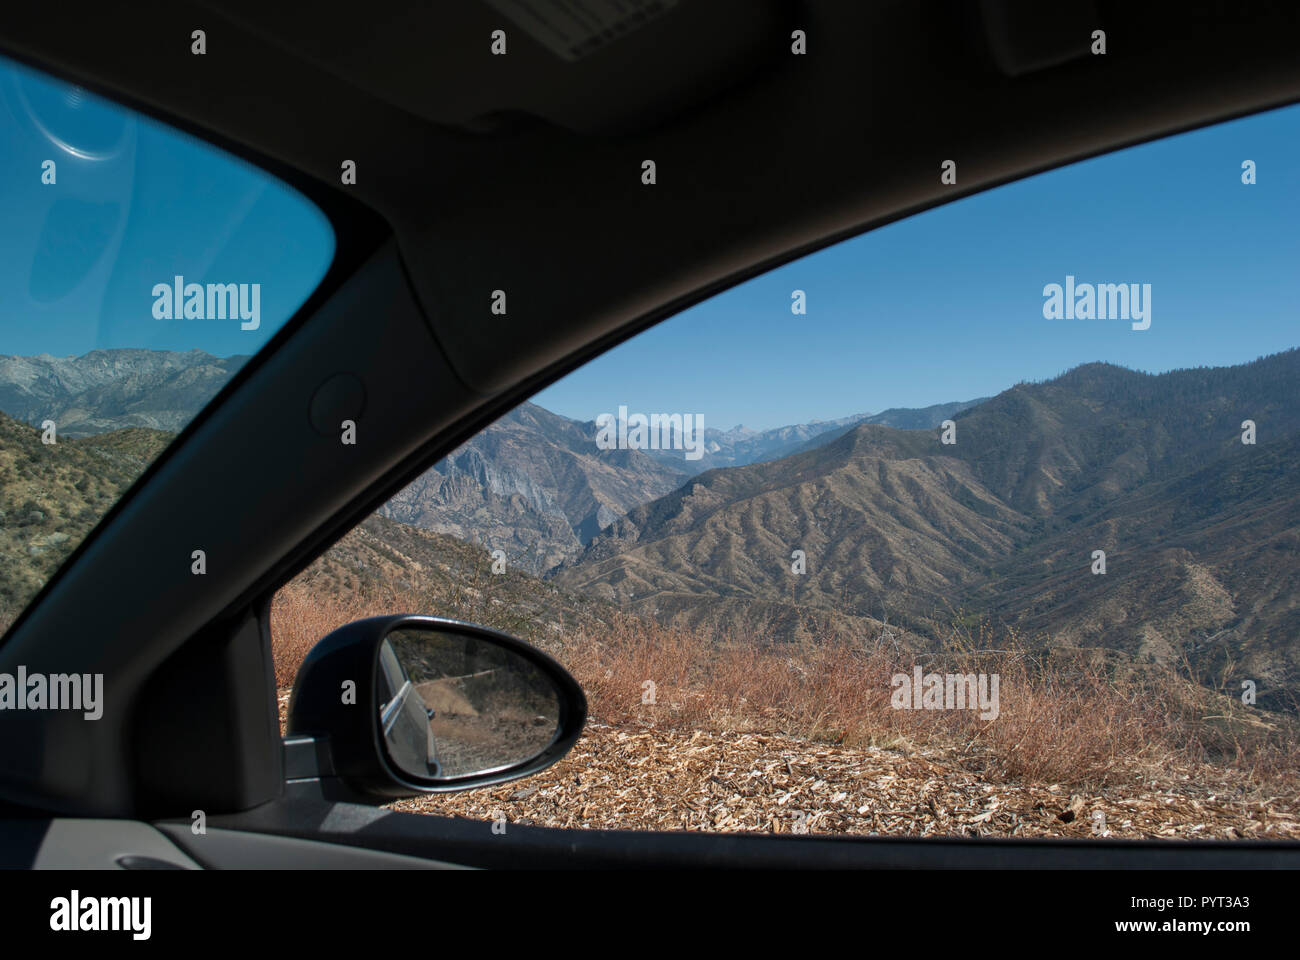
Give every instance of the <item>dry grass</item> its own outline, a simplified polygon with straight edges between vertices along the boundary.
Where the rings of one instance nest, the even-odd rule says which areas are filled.
[[[349,622],[372,616],[402,612],[415,612],[416,606],[404,606],[401,598],[392,591],[376,590],[343,594],[333,591],[315,590],[310,582],[295,580],[278,591],[273,600],[271,615],[273,654],[277,688],[292,687],[298,669],[306,655],[326,634]]]
[[[593,721],[617,728],[771,734],[855,749],[886,749],[901,755],[940,751],[946,760],[993,782],[1057,784],[1078,789],[1098,789],[1178,777],[1238,796],[1265,796],[1289,810],[1297,807],[1300,760],[1292,724],[1213,693],[1176,672],[1121,671],[1094,651],[1034,652],[1013,636],[1000,639],[957,632],[948,647],[920,662],[925,672],[999,675],[999,716],[985,721],[976,710],[908,710],[891,706],[892,677],[912,673],[913,660],[889,644],[854,643],[840,637],[798,644],[769,644],[760,637],[720,637],[621,615],[607,628],[553,639],[530,637],[563,662],[586,690]],[[343,597],[313,592],[310,583],[294,582],[277,594],[272,614],[277,681],[289,687],[303,655],[329,630],[363,616],[425,607],[392,591]]]
[[[1261,713],[1225,697],[1214,698],[1205,688],[1175,672],[1119,672],[1098,656],[1035,653],[1009,636],[995,650],[975,647],[966,637],[922,662],[924,672],[999,675],[999,716],[986,721],[977,710],[898,710],[890,702],[895,674],[911,675],[914,663],[888,648],[836,639],[792,645],[764,644],[759,638],[716,642],[705,636],[628,617],[607,638],[566,644],[562,658],[583,684],[599,720],[616,725],[639,724],[677,729],[736,730],[785,734],[849,747],[940,748],[970,768],[1003,782],[1034,781],[1095,788],[1173,769],[1196,768],[1215,782],[1295,795],[1300,765],[1293,724],[1259,719]],[[642,703],[646,680],[654,681],[654,704]],[[1208,709],[1230,721],[1213,725],[1203,722]]]

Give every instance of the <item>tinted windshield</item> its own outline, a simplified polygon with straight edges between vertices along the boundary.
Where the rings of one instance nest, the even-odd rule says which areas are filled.
[[[279,594],[271,623],[282,685],[324,630],[363,615],[407,608],[484,623],[522,635],[560,658],[585,688],[593,720],[577,749],[518,799],[511,788],[403,801],[399,808],[493,820],[498,810],[551,827],[837,833],[1160,838],[1297,838],[1300,540],[1299,336],[1294,301],[1300,205],[1300,108],[1289,107],[1101,156],[944,205],[793,261],[711,298],[606,352],[488,426],[407,486]]]
[[[263,171],[196,139],[65,83],[0,57],[0,290],[0,630],[4,629],[129,486],[242,365],[274,335],[317,286],[332,260],[335,239],[328,220],[310,201]]]

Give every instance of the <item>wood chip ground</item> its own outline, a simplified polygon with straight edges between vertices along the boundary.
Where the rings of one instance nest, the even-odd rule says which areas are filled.
[[[489,820],[503,814],[508,822],[567,828],[937,836],[1181,838],[1185,839],[1300,838],[1300,824],[1293,808],[1281,809],[1274,798],[1227,797],[1171,771],[1166,782],[1110,789],[1099,795],[1077,794],[1056,784],[991,784],[940,757],[870,748],[839,748],[781,735],[629,729],[590,724],[570,755],[536,776],[497,788],[406,800],[390,805],[396,810]]]
[[[1055,784],[990,783],[932,750],[909,754],[874,747],[844,748],[778,734],[713,732],[619,727],[590,722],[570,754],[543,773],[496,788],[413,798],[388,805],[395,810],[489,821],[504,815],[507,822],[559,828],[929,836],[1209,839],[1300,839],[1297,798],[1245,796],[1228,781],[1208,786],[1204,772],[1159,771],[1158,777],[1094,793],[1079,793]],[[283,729],[289,693],[285,690],[278,699]]]

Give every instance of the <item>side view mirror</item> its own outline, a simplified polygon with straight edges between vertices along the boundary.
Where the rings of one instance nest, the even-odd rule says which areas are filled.
[[[285,773],[290,784],[317,781],[326,794],[356,793],[385,800],[425,793],[454,791],[502,783],[541,771],[564,756],[580,736],[588,708],[580,686],[557,661],[520,640],[488,628],[436,617],[396,615],[357,620],[328,634],[309,652],[297,674],[289,707]],[[331,778],[341,782],[343,789],[330,791]]]

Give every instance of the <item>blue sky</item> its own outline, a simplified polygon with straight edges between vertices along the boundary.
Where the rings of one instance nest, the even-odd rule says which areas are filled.
[[[1045,379],[1081,363],[1102,360],[1148,371],[1239,363],[1299,344],[1295,289],[1300,263],[1300,107],[1290,107],[1100,157],[954,202],[807,257],[718,295],[622,345],[539,394],[536,403],[581,420],[627,405],[632,412],[700,413],[707,426],[757,428],[991,395],[1021,380]],[[254,353],[293,313],[325,274],[335,247],[328,221],[309,202],[271,177],[200,142],[0,58],[0,169],[5,215],[0,250],[0,354],[79,354],[98,348],[202,349],[220,356]],[[1134,332],[1124,320],[1045,320],[1042,288],[1069,275],[1081,282],[1151,284],[1151,329]],[[195,283],[261,283],[261,328],[247,332],[231,319],[156,320],[152,288],[178,274]],[[790,314],[793,289],[807,292],[808,313]],[[1241,163],[1256,162],[1258,183],[1241,184]],[[41,163],[57,162],[57,184],[41,183]]]
[[[902,406],[919,406],[995,394],[1019,381],[1047,379],[1081,363],[1101,360],[1152,372],[1192,366],[1237,364],[1300,344],[1300,107],[1288,107],[1075,164],[946,205],[821,251],[719,294],[627,342],[537,395],[534,402],[567,416],[586,420],[626,404],[631,412],[702,413],[706,426],[764,428]],[[1069,275],[1083,283],[1151,283],[1151,327],[1137,332],[1124,320],[1044,320],[1042,288]],[[791,316],[789,299],[794,288],[808,293],[808,315]],[[1242,185],[1242,161],[1255,160],[1257,184]]]
[[[219,356],[253,353],[287,321],[316,286],[332,261],[335,238],[327,220],[310,202],[265,173],[206,144],[6,60],[0,58],[0,201],[5,211],[0,236],[0,354],[68,356],[100,348],[131,347],[178,350],[202,349]],[[242,331],[239,320],[200,319],[158,320],[153,316],[153,285],[171,282],[178,273],[187,282],[260,284],[260,328]],[[43,163],[54,160],[55,183],[42,183]]]

